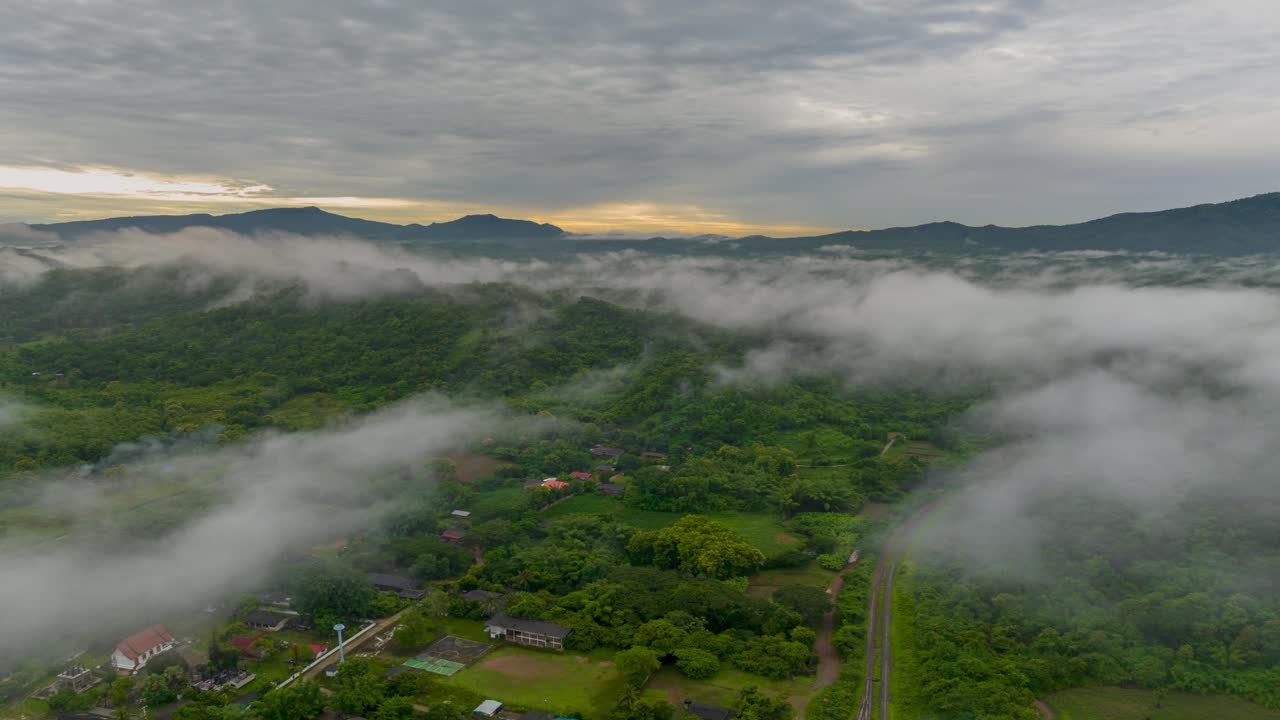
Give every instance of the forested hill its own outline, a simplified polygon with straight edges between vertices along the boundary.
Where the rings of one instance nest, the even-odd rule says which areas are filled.
[[[347,235],[372,240],[393,240],[400,241],[501,240],[552,238],[563,235],[564,231],[553,225],[523,220],[500,218],[493,215],[469,215],[449,222],[401,225],[353,218],[327,212],[316,207],[278,208],[216,216],[205,214],[170,216],[137,216],[30,226],[35,230],[53,233],[62,239],[77,239],[93,233],[135,228],[154,233],[169,233],[195,227],[211,227],[249,234],[272,231],[308,235]]]
[[[973,227],[951,222],[942,222],[910,227],[865,231],[851,231],[790,241],[796,249],[838,245],[847,245],[861,248],[930,251],[970,251],[974,250],[1023,251],[1033,250],[1062,251],[1092,250],[1230,255],[1269,253],[1280,249],[1280,193],[1269,193],[1235,201],[1146,213],[1125,213],[1076,224],[1014,228],[992,225]],[[745,250],[764,250],[780,241],[766,238],[749,238],[739,242]]]
[[[703,240],[661,237],[645,239],[589,238],[571,235],[554,225],[473,214],[450,222],[402,225],[346,217],[314,208],[281,208],[218,216],[206,215],[130,217],[30,226],[35,230],[48,232],[69,241],[97,232],[136,228],[152,232],[173,232],[192,227],[215,227],[249,234],[272,231],[309,235],[344,235],[379,241],[436,243],[454,252],[485,255],[573,253],[641,249],[654,253],[678,255],[761,255],[802,253],[836,245],[869,250],[949,253],[1094,250],[1242,256],[1280,251],[1280,191],[1234,201],[1153,212],[1119,214],[1078,224],[1022,227],[969,226],[953,222],[939,222],[909,227],[843,232],[810,237],[782,238],[755,236],[709,242]]]

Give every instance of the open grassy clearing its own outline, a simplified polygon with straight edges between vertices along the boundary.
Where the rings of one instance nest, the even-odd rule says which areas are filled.
[[[923,441],[904,441],[904,439],[898,439],[886,454],[891,457],[901,456],[914,457],[925,462],[933,462],[941,459],[946,455],[945,451],[930,443]]]
[[[510,464],[482,455],[467,451],[456,451],[443,455],[455,464],[458,478],[461,482],[470,483],[492,476],[497,470]]]
[[[770,598],[781,587],[789,585],[805,585],[826,588],[834,577],[835,573],[820,567],[815,560],[799,567],[765,570],[750,576],[747,592],[756,597]]]
[[[836,426],[827,425],[812,429],[787,431],[774,434],[768,440],[768,444],[784,447],[794,452],[802,464],[818,460],[834,464],[851,462],[857,459],[869,456],[879,451],[876,442],[863,440],[848,434]]]
[[[664,667],[650,679],[646,687],[646,694],[655,697],[660,697],[678,706],[686,699],[732,708],[742,689],[754,686],[770,696],[786,698],[797,710],[802,710],[809,700],[814,691],[812,678],[777,681],[731,669],[725,669],[711,679],[699,681],[689,679],[671,667]]]
[[[619,522],[644,530],[651,530],[671,526],[685,514],[632,509],[627,507],[619,500],[599,495],[581,495],[562,502],[546,511],[545,516],[548,520],[575,514],[608,514]],[[748,542],[768,556],[774,556],[798,546],[800,540],[789,533],[782,519],[769,513],[745,512],[717,512],[704,514],[732,528]]]
[[[487,519],[514,514],[524,504],[524,488],[519,486],[501,488],[477,494],[469,506],[476,519]]]
[[[309,393],[291,398],[271,411],[267,419],[274,424],[292,431],[313,430],[318,429],[350,410],[350,405],[333,396],[325,393]]]
[[[611,661],[613,651],[602,651],[583,654],[546,652],[507,645],[492,651],[474,665],[441,682],[463,688],[519,709],[538,709],[569,717],[602,718],[616,703],[623,687],[623,680]]]
[[[1219,718],[1233,720],[1280,720],[1280,709],[1270,709],[1228,696],[1202,696],[1183,693],[1170,693],[1162,702],[1162,707],[1156,709],[1152,691],[1111,687],[1073,688],[1050,696],[1045,700],[1057,714],[1058,720],[1209,720]]]

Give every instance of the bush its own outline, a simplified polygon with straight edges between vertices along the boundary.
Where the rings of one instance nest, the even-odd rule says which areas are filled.
[[[716,675],[720,669],[719,659],[713,653],[697,648],[681,648],[674,651],[674,655],[677,659],[676,666],[682,674],[691,679],[698,680],[708,679]]]
[[[844,555],[830,554],[823,554],[818,557],[818,564],[823,568],[827,570],[838,572],[843,569],[846,564],[847,559]]]

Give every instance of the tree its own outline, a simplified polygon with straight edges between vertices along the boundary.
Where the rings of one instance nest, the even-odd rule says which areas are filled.
[[[786,700],[765,695],[759,691],[757,687],[752,686],[742,690],[736,705],[738,712],[738,717],[744,720],[791,720],[794,714],[794,709]]]
[[[687,515],[668,528],[636,533],[627,548],[636,561],[662,568],[678,569],[689,574],[720,579],[724,579],[749,574],[763,565],[765,559],[762,553],[739,538],[731,528],[703,516]]]
[[[633,639],[634,645],[647,647],[653,650],[660,656],[666,656],[671,654],[679,647],[686,644],[689,633],[677,627],[669,619],[657,619],[645,623],[636,629]]]
[[[169,665],[161,674],[167,687],[174,692],[178,693],[185,689],[189,683],[189,679],[187,674],[183,667],[179,665]]]
[[[367,578],[357,570],[337,563],[316,563],[305,566],[296,572],[290,583],[294,607],[301,613],[318,621],[322,618],[352,623],[367,616],[374,597],[374,591]]]
[[[782,586],[773,595],[773,601],[798,613],[806,625],[815,626],[821,624],[823,616],[831,606],[830,596],[822,588],[806,585],[793,585]]]
[[[175,692],[168,687],[163,676],[158,674],[148,674],[143,683],[142,699],[150,707],[159,707],[174,701],[176,697]]]
[[[386,685],[381,668],[368,658],[350,658],[340,665],[334,684],[333,706],[348,714],[363,715],[378,707],[382,703],[386,693]]]
[[[708,679],[716,675],[720,669],[719,659],[712,653],[698,648],[679,648],[673,652],[677,660],[675,665],[685,676],[695,680],[703,680]]]
[[[116,679],[112,682],[108,691],[108,697],[111,703],[115,707],[122,707],[127,705],[129,696],[134,687],[134,681],[132,677],[128,676],[123,676]]]
[[[627,684],[637,688],[642,687],[651,675],[659,669],[661,664],[656,653],[648,648],[638,646],[615,654],[614,662],[619,672]]]
[[[413,699],[408,697],[392,697],[384,700],[373,714],[369,716],[370,720],[409,720],[416,716],[415,704]]]
[[[311,681],[305,680],[268,692],[256,701],[255,707],[262,720],[313,720],[320,715],[324,707],[324,702],[318,685]]]
[[[434,623],[419,610],[412,608],[401,613],[399,624],[395,632],[394,636],[397,646],[410,651],[427,643],[435,634]]]

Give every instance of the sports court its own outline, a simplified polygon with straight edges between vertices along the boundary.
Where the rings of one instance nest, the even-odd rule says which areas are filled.
[[[404,664],[410,667],[446,676],[451,676],[479,658],[492,648],[490,644],[468,640],[454,636],[445,636],[433,644],[417,657],[407,660]]]

